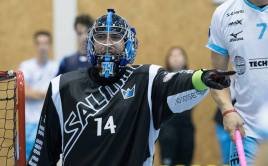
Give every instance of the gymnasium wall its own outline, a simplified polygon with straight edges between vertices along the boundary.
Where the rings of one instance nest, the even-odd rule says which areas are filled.
[[[42,29],[52,31],[52,1],[48,1],[20,0],[0,0],[0,18],[1,22],[0,27],[0,70],[16,69],[19,63],[24,60],[33,56],[35,52],[33,47],[33,43],[32,36],[35,31]]]
[[[212,13],[216,7],[211,4],[211,0],[127,0],[78,0],[78,13],[86,13],[91,14],[94,18],[106,12],[106,8],[115,8],[117,12],[128,20],[130,24],[136,27],[139,44],[139,48],[136,63],[143,63],[141,64],[152,63],[162,65],[167,51],[172,46],[180,45],[184,47],[189,55],[190,67],[194,69],[210,67],[210,53],[205,47],[207,40],[208,28]],[[53,15],[52,8],[52,1],[42,1],[24,0],[23,2],[19,0],[0,0],[0,18],[1,22],[0,31],[0,70],[16,69],[20,62],[34,55],[34,50],[32,40],[32,35],[36,30],[45,29],[52,31],[52,20]],[[215,136],[213,119],[215,104],[212,102],[211,97],[207,97],[201,104],[197,106],[193,113],[194,122],[196,127],[196,147],[194,163],[203,165],[210,164],[218,164],[220,161],[219,151]]]

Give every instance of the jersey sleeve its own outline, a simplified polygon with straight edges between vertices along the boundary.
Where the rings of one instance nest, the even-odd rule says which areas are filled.
[[[208,92],[208,88],[196,90],[198,89],[195,82],[193,82],[194,72],[190,70],[182,70],[178,72],[174,73],[169,73],[160,67],[153,81],[152,92],[152,105],[154,124],[155,128],[158,129],[163,121],[167,119],[174,113],[181,113],[184,111],[192,109],[198,103],[206,96]]]
[[[221,17],[221,13],[219,9],[220,8],[217,8],[212,17],[211,26],[210,24],[209,33],[209,39],[207,44],[207,48],[208,48],[214,52],[215,52],[223,56],[228,56],[228,52],[227,47],[225,42],[224,37],[222,30],[222,23],[223,21]]]
[[[62,145],[61,138],[61,132],[58,114],[57,113],[52,98],[52,87],[50,83],[49,87],[43,107],[38,127],[38,129],[34,146],[28,161],[27,165],[30,166],[56,166],[57,163],[59,159],[61,151],[61,143]]]

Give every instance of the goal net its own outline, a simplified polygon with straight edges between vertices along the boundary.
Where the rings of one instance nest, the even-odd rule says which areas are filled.
[[[25,113],[24,109],[25,105],[24,92],[24,81],[22,72],[4,71],[0,71],[0,166],[25,166],[26,161],[25,160]]]

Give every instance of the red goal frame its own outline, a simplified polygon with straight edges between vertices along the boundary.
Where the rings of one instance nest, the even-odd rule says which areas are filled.
[[[16,126],[15,133],[14,137],[16,137],[13,142],[14,144],[14,154],[15,154],[14,158],[14,162],[16,166],[26,166],[26,158],[25,129],[25,86],[23,73],[20,71],[15,72],[11,71],[0,71],[0,81],[13,80],[15,85],[14,88],[15,97],[14,100],[14,110],[15,114],[14,120],[17,120],[17,124],[16,122],[14,122]]]
[[[25,136],[25,86],[23,73],[21,71],[17,71],[16,73],[17,87],[17,109],[14,111],[18,111],[18,134],[19,142],[18,140],[19,146],[19,153],[17,162],[19,166],[25,166],[26,164],[26,155]]]

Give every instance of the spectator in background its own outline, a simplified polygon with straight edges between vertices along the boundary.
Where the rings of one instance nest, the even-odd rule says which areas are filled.
[[[61,61],[58,73],[57,75],[58,75],[75,70],[85,68],[89,68],[90,66],[90,62],[89,64],[87,59],[86,52],[86,42],[87,34],[89,29],[93,24],[93,20],[90,16],[86,15],[80,15],[76,17],[74,25],[74,28],[76,32],[78,40],[78,51],[71,55],[66,57]]]
[[[162,164],[170,166],[173,165],[184,164],[182,165],[188,166],[191,164],[193,156],[194,146],[194,127],[192,122],[191,113],[191,109],[182,113],[174,115],[172,118],[165,122],[161,128],[159,136],[161,159]],[[174,47],[170,49],[166,58],[166,63],[167,71],[172,72],[176,72],[182,70],[188,69],[188,60],[187,55],[184,49],[180,47]]]
[[[58,67],[55,63],[48,59],[48,55],[51,49],[52,39],[51,34],[46,31],[39,31],[34,34],[34,42],[36,50],[36,56],[33,58],[22,62],[19,68],[23,72],[25,79],[25,90],[26,100],[25,104],[26,110],[26,158],[28,159],[31,151],[34,144],[36,134],[39,120],[45,96],[50,80],[56,75]]]
[[[216,124],[215,128],[216,130],[216,134],[218,141],[220,145],[221,155],[222,162],[223,164],[227,164],[229,163],[230,147],[231,140],[228,132],[224,130],[223,121],[223,117],[220,108],[217,108],[216,113],[214,117],[214,119]],[[232,104],[235,104],[236,100],[235,99],[234,80],[233,76],[232,78],[231,76],[231,83],[230,90],[231,94]]]

